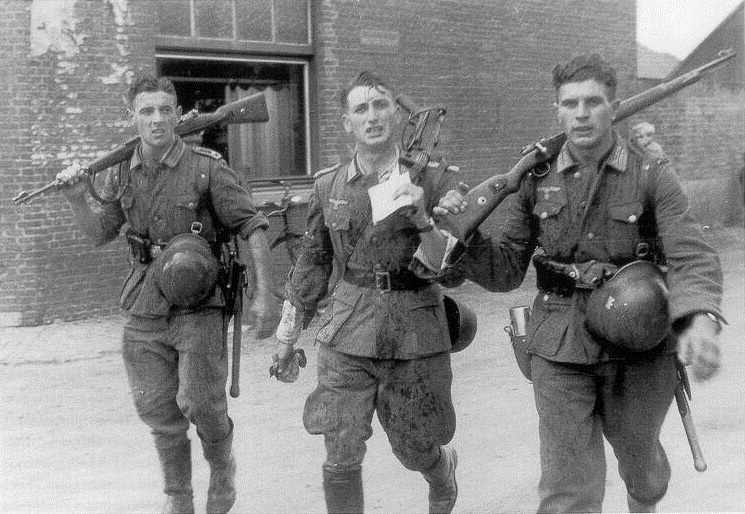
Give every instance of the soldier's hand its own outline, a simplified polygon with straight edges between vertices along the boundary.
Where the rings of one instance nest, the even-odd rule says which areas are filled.
[[[87,181],[88,175],[82,169],[80,165],[76,163],[64,169],[56,175],[56,180],[62,188],[63,194],[68,198],[77,198],[83,196],[88,187]]]
[[[423,229],[429,227],[429,217],[426,211],[426,207],[424,204],[424,190],[419,186],[409,183],[405,183],[398,187],[394,193],[394,200],[402,196],[409,196],[412,201],[412,206],[402,211],[416,227]]]
[[[707,380],[715,375],[721,367],[721,352],[719,342],[720,325],[703,313],[697,313],[692,319],[688,327],[681,332],[678,339],[678,358],[684,365],[691,365],[692,376],[698,381]]]
[[[250,309],[250,321],[254,328],[256,339],[265,339],[271,336],[276,329],[279,322],[278,308],[272,300],[271,295],[265,288],[257,288]]]
[[[433,209],[433,214],[436,215],[457,214],[464,211],[467,207],[467,203],[465,199],[465,194],[469,191],[469,186],[462,182],[460,182],[457,189],[448,191],[444,196],[440,198],[437,205]]]
[[[269,370],[270,377],[275,377],[280,381],[286,383],[291,383],[296,381],[299,375],[299,369],[306,366],[307,360],[303,349],[294,349],[294,345],[278,341],[275,347],[275,351],[272,357],[272,364]]]

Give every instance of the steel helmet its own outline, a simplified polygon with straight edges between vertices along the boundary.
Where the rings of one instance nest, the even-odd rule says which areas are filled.
[[[477,318],[475,312],[463,303],[460,303],[448,296],[444,296],[444,302],[449,331],[450,338],[452,346],[451,353],[459,352],[469,346],[475,337],[477,326]]]
[[[633,352],[642,352],[652,349],[663,340],[668,331],[670,323],[668,304],[668,292],[664,275],[656,265],[650,262],[638,260],[623,266],[613,277],[591,293],[587,306],[586,317],[586,326],[591,333],[615,349]]]
[[[193,233],[182,233],[171,239],[166,247],[156,260],[156,282],[162,293],[171,304],[178,307],[187,308],[194,307],[203,301],[213,292],[219,278],[220,266],[208,242],[202,237]]]

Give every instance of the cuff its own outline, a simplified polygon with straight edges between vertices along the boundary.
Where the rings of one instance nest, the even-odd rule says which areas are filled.
[[[245,240],[248,240],[251,234],[257,229],[262,229],[266,230],[269,226],[269,221],[263,213],[259,212],[252,218],[248,222],[244,224],[239,233],[241,238]]]

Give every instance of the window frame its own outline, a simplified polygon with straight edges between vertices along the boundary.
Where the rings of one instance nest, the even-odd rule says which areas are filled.
[[[313,161],[311,125],[311,91],[310,87],[311,69],[311,63],[310,59],[295,58],[279,56],[262,56],[207,55],[196,52],[155,51],[155,61],[171,59],[201,61],[208,61],[231,62],[247,64],[279,64],[298,65],[302,67],[303,85],[302,91],[303,97],[303,106],[304,128],[306,136],[305,146],[305,176],[313,176]],[[207,79],[210,77],[202,77]]]

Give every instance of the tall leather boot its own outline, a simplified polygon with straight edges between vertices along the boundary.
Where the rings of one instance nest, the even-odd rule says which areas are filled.
[[[218,514],[227,513],[232,507],[236,500],[235,477],[237,465],[232,451],[233,431],[233,424],[230,420],[231,429],[228,435],[218,442],[209,442],[202,439],[203,453],[210,466],[210,479],[206,509],[207,514]]]
[[[194,514],[193,493],[191,482],[192,478],[191,447],[189,440],[184,443],[174,447],[157,449],[163,471],[165,482],[164,492],[168,496],[162,508],[162,514]]]
[[[641,501],[634,498],[629,494],[627,494],[627,501],[630,513],[652,513],[656,512],[656,503],[646,503]]]
[[[455,450],[447,446],[440,446],[440,460],[429,469],[423,472],[423,475],[429,484],[429,514],[448,514],[452,511],[456,501],[458,492],[458,488],[455,476],[455,471],[457,464],[457,454]]]
[[[359,514],[364,512],[364,500],[361,468],[340,470],[324,467],[323,470],[323,482],[324,494],[327,507],[328,514]]]

